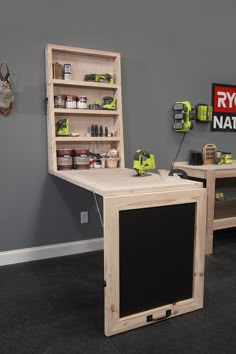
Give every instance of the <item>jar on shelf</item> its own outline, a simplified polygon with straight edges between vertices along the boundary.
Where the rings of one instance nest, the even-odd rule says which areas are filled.
[[[58,170],[71,170],[73,167],[73,150],[71,149],[58,149],[56,150],[57,156],[57,164]]]
[[[223,163],[226,164],[232,164],[232,153],[230,152],[222,152],[223,156]]]
[[[109,168],[117,168],[118,164],[119,158],[116,158],[110,157],[106,159],[106,166]]]
[[[82,109],[87,109],[88,107],[87,100],[87,96],[79,96],[78,99],[77,104],[77,108]]]
[[[77,98],[78,100],[77,96],[71,95],[67,95],[66,98],[66,108],[71,109],[75,109],[77,105]]]
[[[56,62],[57,63],[53,63],[52,65],[53,69],[53,78],[56,79],[62,79],[63,77],[63,69],[62,64],[60,64]]]
[[[58,96],[54,96],[54,107],[57,108],[65,108],[66,106],[66,96],[64,95],[56,95]]]
[[[89,150],[74,150],[73,163],[74,169],[89,169],[90,167],[90,154]]]

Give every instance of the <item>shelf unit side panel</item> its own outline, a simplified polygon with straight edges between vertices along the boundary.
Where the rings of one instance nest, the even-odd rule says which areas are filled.
[[[116,121],[116,127],[118,134],[120,137],[119,149],[120,157],[120,167],[123,168],[125,167],[124,151],[124,147],[123,128],[123,117],[122,100],[121,71],[121,62],[120,55],[116,57],[115,64],[115,70],[117,83],[119,86],[119,90],[117,90],[116,95],[117,102],[119,103],[117,108],[119,113],[119,120]]]
[[[49,45],[46,49],[45,51],[46,73],[46,84],[47,106],[47,129],[48,151],[48,165],[49,171],[52,171],[57,170],[56,151],[55,133],[54,122],[54,100],[53,87],[51,83],[53,74],[52,73],[52,51]]]

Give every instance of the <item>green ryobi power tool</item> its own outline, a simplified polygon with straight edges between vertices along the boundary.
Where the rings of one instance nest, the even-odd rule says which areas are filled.
[[[151,154],[146,151],[139,149],[138,149],[134,155],[133,168],[135,172],[135,176],[144,176],[151,175],[147,173],[148,170],[152,170],[155,169],[155,159],[153,154]]]
[[[188,101],[184,101],[180,102],[176,102],[173,107],[174,113],[174,117],[173,115],[174,121],[174,126],[173,124],[174,129],[178,132],[188,132],[193,127],[192,120],[194,119],[195,111],[194,106]]]
[[[107,97],[103,97],[103,102],[102,109],[107,110],[116,110],[117,105],[116,102],[116,98],[115,98],[111,96],[105,96]]]
[[[84,76],[84,80],[86,81],[103,82],[113,83],[113,78],[112,73],[107,73],[105,74],[87,74]]]
[[[71,135],[69,127],[69,123],[68,119],[61,119],[63,120],[59,120],[56,124],[56,135],[59,136],[69,136]]]

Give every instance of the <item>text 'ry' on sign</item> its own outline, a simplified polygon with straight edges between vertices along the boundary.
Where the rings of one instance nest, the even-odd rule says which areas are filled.
[[[213,113],[213,117],[211,125],[211,131],[223,131],[227,132],[232,131],[236,131],[236,85],[232,85],[220,84],[212,83],[212,99]]]

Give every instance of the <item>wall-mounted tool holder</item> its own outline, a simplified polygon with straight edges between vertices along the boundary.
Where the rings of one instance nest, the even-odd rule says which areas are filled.
[[[189,130],[193,128],[193,125],[192,120],[194,119],[194,115],[195,111],[194,110],[194,106],[188,101],[178,101],[180,102],[176,102],[173,106],[173,112],[174,110],[173,116],[174,122],[173,127],[177,132],[181,132],[185,133],[189,131]]]

